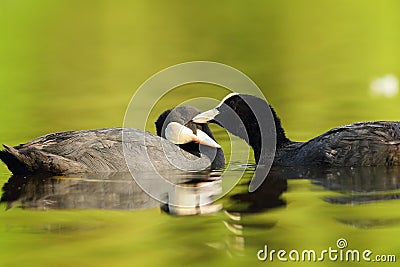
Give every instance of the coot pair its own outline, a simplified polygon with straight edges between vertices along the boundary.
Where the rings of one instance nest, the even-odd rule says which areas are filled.
[[[4,161],[13,173],[27,173],[48,172],[54,174],[61,174],[81,172],[115,172],[128,170],[125,160],[130,164],[130,171],[152,169],[154,165],[158,169],[174,168],[170,161],[182,154],[189,159],[203,158],[209,161],[211,168],[218,169],[224,166],[224,156],[206,123],[230,120],[233,113],[242,123],[230,123],[223,125],[228,131],[246,140],[254,150],[256,162],[272,156],[262,153],[262,131],[270,129],[260,129],[257,119],[249,103],[257,103],[258,112],[271,109],[276,132],[276,147],[273,164],[277,166],[379,166],[400,165],[400,122],[361,122],[335,128],[307,142],[293,142],[287,138],[278,116],[265,100],[249,95],[233,93],[224,98],[216,108],[202,113],[191,107],[180,107],[167,111],[160,116],[156,123],[158,136],[137,129],[115,128],[95,130],[66,132],[45,135],[25,144],[14,147],[5,146],[5,150],[0,152],[0,159]],[[216,153],[212,158],[202,155],[201,144],[216,148]],[[151,164],[146,160],[149,154],[153,160]],[[199,164],[195,159],[194,165]]]

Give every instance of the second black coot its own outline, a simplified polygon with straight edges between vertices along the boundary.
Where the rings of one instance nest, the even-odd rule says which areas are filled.
[[[276,131],[276,149],[273,164],[277,166],[383,166],[400,165],[400,122],[383,121],[375,122],[361,122],[338,127],[330,130],[306,142],[294,142],[287,138],[279,118],[276,113],[269,105],[266,101],[251,95],[233,93],[225,97],[217,107],[213,109],[202,113],[196,116],[193,121],[197,123],[216,122],[223,120],[227,121],[226,116],[232,116],[232,111],[237,115],[242,122],[245,129],[241,129],[239,124],[229,124],[223,125],[228,131],[239,136],[247,141],[254,151],[256,162],[258,162],[267,155],[261,155],[261,132],[256,117],[253,112],[248,103],[252,103],[259,108],[263,108],[267,115],[267,110],[271,109]]]

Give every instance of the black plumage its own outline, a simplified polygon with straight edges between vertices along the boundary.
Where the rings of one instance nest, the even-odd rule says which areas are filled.
[[[400,122],[383,121],[375,122],[361,122],[347,125],[335,128],[306,142],[294,142],[287,138],[279,118],[273,108],[265,101],[254,96],[242,94],[233,94],[224,100],[214,111],[215,116],[211,122],[216,122],[220,121],[229,122],[228,116],[232,116],[232,111],[237,115],[244,125],[245,129],[240,129],[239,123],[227,123],[223,126],[229,131],[246,140],[254,150],[256,162],[258,162],[268,155],[261,155],[261,133],[257,119],[252,109],[264,109],[266,116],[269,108],[271,110],[276,133],[276,149],[273,164],[277,166],[385,166],[400,165]]]

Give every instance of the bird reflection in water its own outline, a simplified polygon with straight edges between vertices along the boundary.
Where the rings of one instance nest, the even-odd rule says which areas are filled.
[[[400,167],[331,168],[273,167],[261,187],[251,193],[247,192],[248,183],[241,182],[221,200],[213,202],[221,192],[223,179],[220,172],[189,173],[171,174],[171,181],[180,185],[172,190],[167,191],[157,188],[164,204],[160,204],[141,189],[129,173],[125,174],[95,175],[59,177],[33,176],[12,176],[4,186],[1,201],[7,203],[9,208],[15,206],[23,208],[44,209],[113,209],[124,210],[147,209],[159,207],[165,212],[175,216],[219,213],[214,219],[222,222],[221,226],[225,228],[229,234],[219,241],[207,242],[208,246],[236,255],[241,255],[248,241],[253,237],[245,235],[245,230],[255,229],[267,231],[277,226],[278,222],[275,216],[266,216],[272,209],[284,208],[286,204],[283,194],[290,185],[290,179],[308,179],[327,190],[321,200],[336,205],[354,205],[400,198]],[[396,224],[400,223],[396,218],[373,220],[369,218],[351,218],[336,215],[334,219],[340,223],[362,228]],[[246,169],[244,179],[249,182],[252,175],[252,169]],[[263,216],[251,216],[262,212]],[[341,194],[329,194],[336,191]],[[148,176],[150,185],[152,178]]]
[[[61,176],[43,176],[39,175],[29,176],[23,176],[15,175],[10,178],[3,188],[2,202],[7,202],[9,208],[16,206],[23,208],[42,209],[143,209],[155,207],[159,204],[153,199],[141,190],[131,177],[129,173],[119,173],[117,174],[96,174]]]
[[[383,200],[398,199],[400,195],[395,191],[400,189],[400,166],[378,166],[376,167],[332,167],[328,168],[316,167],[287,167],[275,168],[279,175],[288,179],[310,179],[313,183],[321,186],[328,190],[341,193],[341,195],[333,197],[325,197],[324,200],[330,203],[337,204],[363,204]]]
[[[360,204],[382,200],[399,199],[400,195],[397,191],[400,187],[400,167],[329,168],[273,167],[263,185],[253,193],[248,192],[245,184],[237,185],[233,193],[227,194],[228,205],[213,204],[214,198],[222,192],[222,180],[220,172],[176,173],[170,173],[170,180],[179,186],[169,191],[164,192],[160,189],[163,202],[168,203],[162,205],[162,210],[175,215],[192,215],[216,212],[223,209],[230,214],[243,213],[257,213],[276,207],[284,206],[285,202],[280,196],[287,188],[287,179],[308,179],[330,191],[341,192],[339,196],[328,196],[323,199],[329,203],[340,204]],[[16,175],[11,176],[3,188],[2,202],[7,202],[9,206],[18,205],[23,208],[52,209],[146,209],[159,206],[159,202],[153,199],[140,188],[129,173],[115,173],[113,174],[93,174],[62,176],[20,176]],[[151,177],[146,177],[150,184],[152,183]],[[179,205],[170,205],[175,202]],[[250,176],[251,172],[246,171]]]
[[[222,209],[222,204],[214,204],[215,196],[216,196],[222,193],[222,189],[221,172],[214,173],[212,172],[207,175],[203,174],[197,177],[192,177],[191,180],[181,183],[171,191],[169,192],[167,202],[161,205],[161,209],[168,214],[184,216],[189,215],[195,215],[216,213]]]
[[[15,207],[38,209],[90,209],[133,210],[154,208],[160,206],[160,202],[148,195],[136,182],[129,173],[114,173],[112,174],[81,174],[65,176],[57,176],[35,175],[25,176],[13,175],[3,187],[1,202],[6,202],[8,208]],[[160,197],[165,204],[161,205],[162,209],[176,214],[185,215],[201,214],[219,211],[220,207],[212,204],[214,195],[221,193],[221,184],[219,172],[172,172],[163,174],[168,176],[168,180],[180,186],[163,189],[158,187],[157,179],[145,173],[140,174],[142,179],[146,179],[146,187],[154,190],[154,194]],[[168,203],[181,203],[181,208],[169,205]]]
[[[364,205],[372,203],[396,200],[400,199],[400,166],[393,166],[391,167],[375,167],[353,168],[337,168],[326,170],[315,179],[315,183],[317,183],[329,190],[339,192],[341,195],[329,196],[324,197],[324,201],[332,204],[341,205],[351,205],[352,207]],[[368,212],[354,218],[345,214],[337,216],[335,218],[339,223],[362,229],[381,227],[387,227],[395,225],[400,226],[400,218],[394,213],[390,213],[387,217]]]

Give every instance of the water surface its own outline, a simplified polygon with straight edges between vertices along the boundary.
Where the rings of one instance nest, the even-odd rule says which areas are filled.
[[[371,95],[370,84],[374,79],[390,74],[400,78],[399,48],[400,40],[399,2],[395,0],[376,1],[348,0],[330,1],[249,1],[245,3],[203,1],[183,4],[179,1],[1,1],[0,10],[0,143],[17,145],[49,132],[122,126],[126,108],[133,93],[147,78],[164,68],[182,62],[194,60],[209,60],[225,63],[241,70],[256,82],[279,115],[289,137],[297,141],[307,140],[336,126],[359,121],[400,120],[399,96],[388,97]],[[257,252],[267,246],[271,249],[299,250],[336,248],[337,239],[346,238],[349,249],[370,250],[377,254],[395,254],[400,261],[399,170],[395,168],[329,169],[276,169],[259,190],[250,195],[246,190],[254,169],[243,162],[234,162],[230,169],[244,172],[244,176],[228,195],[203,209],[198,206],[200,187],[205,189],[205,199],[210,198],[229,182],[229,177],[188,183],[186,192],[172,196],[193,204],[194,208],[178,209],[157,203],[141,192],[128,177],[12,177],[4,165],[0,163],[0,185],[5,187],[0,214],[0,266],[6,266],[224,266],[266,265],[281,266],[289,263],[257,261]],[[177,89],[160,102],[150,115],[146,129],[154,132],[153,122],[160,112],[193,97],[206,96],[221,99],[227,92],[217,87],[195,84]],[[217,127],[212,127],[218,140],[228,155],[231,147],[226,133]],[[317,263],[298,263],[302,265],[344,266],[342,262],[325,261]],[[350,265],[366,266],[361,262]]]

